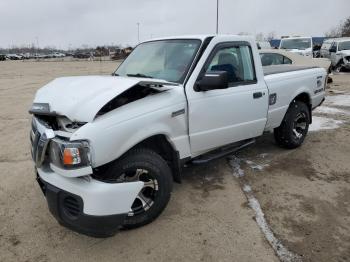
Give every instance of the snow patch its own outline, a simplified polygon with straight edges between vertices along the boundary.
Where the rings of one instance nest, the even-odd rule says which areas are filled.
[[[317,108],[312,112],[325,114],[342,115],[350,115],[350,111],[340,109],[331,107],[323,106],[321,106]]]
[[[248,201],[248,203],[251,208],[255,213],[255,219],[260,229],[278,257],[282,262],[297,262],[302,261],[300,257],[287,249],[281,242],[281,241],[277,239],[271,229],[266,220],[260,204],[258,200],[254,197],[252,189],[250,185],[246,183],[242,184],[242,189]],[[238,178],[242,178],[244,175],[244,171],[240,168],[241,159],[235,156],[231,156],[229,160],[229,164],[230,164],[233,171],[233,175]],[[245,160],[246,163],[253,162],[249,160]]]
[[[246,193],[250,193],[252,190],[250,186],[246,184],[243,186],[243,191]]]
[[[269,166],[269,164],[257,164],[254,162],[249,160],[245,160],[245,161],[249,166],[251,168],[254,170],[262,171],[264,168]]]
[[[268,156],[270,154],[266,153],[261,153],[260,155],[259,153],[259,157],[264,158]]]
[[[329,105],[342,106],[350,107],[350,95],[337,95],[333,96],[327,96],[326,99],[325,103]]]
[[[277,239],[269,226],[265,218],[264,214],[262,210],[259,202],[250,191],[245,193],[248,200],[249,206],[254,210],[255,214],[255,219],[258,225],[265,236],[265,237],[272,247],[281,261],[284,262],[293,262],[302,261],[300,257],[295,254],[291,252],[282,244],[280,240]]]
[[[237,178],[242,177],[244,176],[244,172],[241,168],[240,166],[241,160],[235,156],[232,156],[229,160],[230,165],[233,171],[233,175]]]
[[[345,123],[344,122],[340,120],[337,120],[330,118],[315,116],[314,115],[312,119],[312,123],[309,127],[309,131],[313,131],[326,130],[339,128],[341,124]]]
[[[345,92],[346,91],[337,90],[333,89],[328,91],[331,93],[336,94],[344,94]]]

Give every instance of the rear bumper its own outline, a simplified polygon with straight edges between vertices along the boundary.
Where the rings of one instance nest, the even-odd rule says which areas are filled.
[[[117,183],[106,183],[92,179],[76,178],[77,177],[70,178],[64,177],[56,173],[49,169],[37,168],[37,180],[47,200],[50,211],[60,224],[80,233],[96,237],[105,237],[112,236],[123,223],[125,218],[130,210],[133,202],[143,186],[143,182]]]
[[[37,180],[47,200],[48,206],[51,213],[61,225],[79,233],[94,237],[106,237],[113,236],[122,224],[127,214],[120,214],[105,216],[99,216],[87,215],[82,212],[84,204],[82,198],[78,196],[60,189],[44,181],[38,176]]]

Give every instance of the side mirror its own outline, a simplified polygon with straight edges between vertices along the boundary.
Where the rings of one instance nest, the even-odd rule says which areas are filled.
[[[336,52],[336,47],[334,46],[330,48],[329,51],[329,52],[333,52],[331,53]]]
[[[228,75],[226,71],[210,71],[205,74],[201,79],[197,81],[195,87],[195,91],[206,91],[218,89],[224,89],[228,88]]]

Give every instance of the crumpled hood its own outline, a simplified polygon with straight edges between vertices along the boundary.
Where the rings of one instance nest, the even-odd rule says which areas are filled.
[[[37,91],[34,101],[34,103],[48,103],[50,106],[50,112],[59,115],[64,115],[73,121],[86,122],[92,122],[98,112],[104,105],[117,96],[132,87],[138,84],[143,85],[150,85],[150,87],[160,91],[164,91],[172,88],[175,84],[163,80],[139,78],[112,76],[81,76],[77,77],[64,77],[55,79]]]

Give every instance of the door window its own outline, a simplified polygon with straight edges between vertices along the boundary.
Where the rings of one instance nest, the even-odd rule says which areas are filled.
[[[283,64],[292,64],[292,60],[285,56],[283,56]]]
[[[246,45],[240,45],[234,46],[220,48],[216,50],[209,60],[210,61],[207,65],[206,73],[216,71],[226,71],[228,75],[229,86],[233,86],[239,84],[246,84],[256,82],[256,78],[252,54],[250,46]]]

